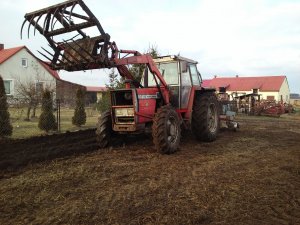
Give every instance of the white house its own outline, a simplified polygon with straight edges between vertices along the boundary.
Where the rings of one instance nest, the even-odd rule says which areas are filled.
[[[228,94],[234,96],[244,95],[248,94],[253,93],[260,95],[261,99],[270,100],[280,101],[284,102],[289,103],[290,99],[290,91],[287,79],[287,77],[283,75],[279,76],[264,76],[242,77],[237,76],[233,77],[215,77],[210,80],[204,80],[202,86],[207,87],[211,87],[216,88],[217,92],[221,88],[225,89]]]
[[[15,98],[22,98],[20,91],[20,86],[29,85],[34,85],[37,90],[42,90],[46,87],[56,90],[56,79],[59,79],[59,76],[57,72],[52,70],[44,63],[38,60],[30,51],[26,46],[22,46],[18,47],[5,49],[3,44],[0,44],[0,74],[4,80],[5,90],[8,97]]]

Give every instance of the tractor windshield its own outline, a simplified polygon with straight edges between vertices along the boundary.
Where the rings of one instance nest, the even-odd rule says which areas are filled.
[[[178,66],[177,62],[169,62],[167,63],[156,63],[157,67],[161,73],[165,80],[168,85],[178,85],[179,80],[178,71]],[[148,75],[148,85],[151,86],[156,86],[154,76],[149,70]],[[142,81],[143,83],[143,78]]]

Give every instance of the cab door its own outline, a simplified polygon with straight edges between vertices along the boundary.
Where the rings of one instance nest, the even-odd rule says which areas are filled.
[[[192,82],[190,74],[190,65],[183,61],[180,62],[181,74],[181,78],[180,97],[180,108],[183,109],[187,108],[188,106],[189,99],[192,85]]]
[[[179,77],[178,62],[174,61],[175,62],[160,63],[158,66],[158,67],[162,74],[165,80],[168,85],[170,92],[170,101],[173,107],[177,109],[177,107],[178,109],[180,104],[179,91]]]

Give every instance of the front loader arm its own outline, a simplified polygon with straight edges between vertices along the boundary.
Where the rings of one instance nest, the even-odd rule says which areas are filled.
[[[70,0],[26,14],[21,29],[21,39],[25,23],[28,22],[29,24],[27,31],[28,39],[30,32],[31,25],[34,27],[34,36],[37,29],[47,40],[51,49],[42,48],[45,52],[38,52],[50,62],[46,62],[52,69],[56,70],[79,71],[92,69],[111,68],[117,68],[121,76],[130,80],[136,88],[141,87],[140,83],[135,81],[127,66],[134,64],[143,64],[147,65],[150,71],[158,78],[157,85],[163,96],[165,103],[169,103],[169,98],[167,85],[165,81],[150,55],[142,54],[137,51],[129,50],[118,50],[116,43],[110,41],[110,35],[106,33],[98,20],[82,0]],[[97,30],[98,35],[90,36],[86,33],[92,29]],[[126,54],[122,58],[121,54]]]
[[[153,60],[152,56],[149,54],[145,54],[143,55],[136,51],[126,50],[122,50],[119,52],[127,54],[134,54],[134,56],[132,56],[121,58],[117,58],[114,60],[117,68],[121,76],[124,77],[128,78],[134,81],[133,83],[135,87],[137,87],[141,86],[139,82],[136,82],[126,66],[126,65],[139,64],[143,64],[147,65],[150,71],[154,76],[158,78],[157,85],[158,88],[162,96],[164,104],[169,104],[169,94],[168,87],[165,81]]]
[[[159,79],[160,83],[163,87],[167,87],[167,85],[165,81],[160,72],[155,64],[151,55],[149,54],[145,54],[143,55],[136,51],[128,50],[121,50],[120,53],[130,54],[134,54],[134,56],[127,57],[123,58],[117,58],[114,60],[117,66],[123,65],[140,64],[146,64],[152,73]]]

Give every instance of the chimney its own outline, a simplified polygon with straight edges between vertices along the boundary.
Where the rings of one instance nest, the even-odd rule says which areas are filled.
[[[3,50],[4,50],[4,44],[0,43],[0,51]]]
[[[214,78],[217,78],[217,75],[214,75]]]
[[[236,78],[240,77],[238,76],[240,75],[236,75]]]

